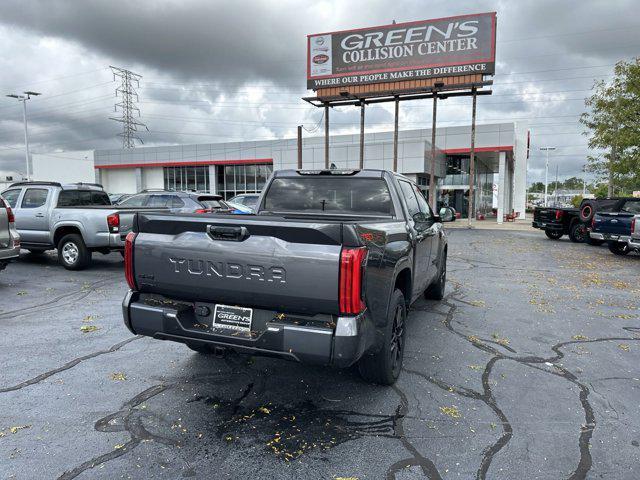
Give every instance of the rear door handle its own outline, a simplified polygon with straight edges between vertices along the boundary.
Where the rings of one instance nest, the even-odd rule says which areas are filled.
[[[234,241],[239,242],[244,240],[249,237],[249,233],[247,228],[243,226],[241,227],[229,227],[223,226],[207,225],[207,233],[211,238],[215,240]]]
[[[40,218],[44,218],[44,214],[42,213],[36,213],[35,216],[36,217]]]

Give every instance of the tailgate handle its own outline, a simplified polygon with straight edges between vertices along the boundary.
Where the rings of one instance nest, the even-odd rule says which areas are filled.
[[[229,227],[223,226],[207,225],[207,233],[213,240],[238,241],[236,242],[243,241],[250,236],[247,228],[243,226],[241,227]]]

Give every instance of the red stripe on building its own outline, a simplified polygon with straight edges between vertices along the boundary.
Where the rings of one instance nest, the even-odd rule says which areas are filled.
[[[513,146],[494,146],[492,147],[476,147],[475,152],[513,152]],[[442,152],[446,154],[462,154],[471,152],[470,148],[456,148],[454,149],[442,149]]]
[[[122,164],[95,165],[94,169],[120,169],[131,168],[154,167],[190,166],[221,165],[261,164],[273,164],[273,158],[264,158],[262,159],[247,159],[225,160],[188,161],[180,162],[171,161],[163,162],[136,163]]]

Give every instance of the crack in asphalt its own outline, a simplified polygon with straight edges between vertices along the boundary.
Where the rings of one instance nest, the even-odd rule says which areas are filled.
[[[134,449],[143,441],[154,441],[165,445],[177,446],[181,443],[177,440],[150,433],[142,423],[143,419],[155,418],[152,414],[136,409],[137,406],[163,392],[169,387],[160,383],[145,390],[123,404],[120,410],[98,420],[93,427],[99,432],[128,432],[131,438],[124,444],[118,446],[111,451],[93,458],[68,471],[59,476],[57,480],[70,480],[90,469],[124,455]]]
[[[84,299],[85,298],[96,291],[96,288],[113,281],[113,279],[103,279],[82,287],[81,289],[66,293],[45,302],[16,310],[0,312],[0,319],[5,318],[18,318],[26,315],[40,312],[55,308],[72,304]],[[76,295],[79,296],[67,302],[59,303],[60,302]]]
[[[566,355],[561,349],[572,344],[592,343],[612,341],[639,341],[640,337],[607,337],[560,342],[549,347],[557,355],[547,358],[532,356],[519,357],[505,354],[486,343],[493,343],[513,353],[517,353],[515,349],[491,340],[466,335],[456,330],[452,324],[457,307],[450,300],[468,303],[457,298],[462,287],[459,283],[454,289],[441,303],[449,308],[443,323],[448,330],[471,344],[476,348],[493,356],[486,364],[482,374],[483,392],[450,384],[418,371],[404,367],[404,371],[421,377],[440,388],[458,395],[484,402],[494,413],[502,424],[503,434],[497,441],[483,450],[483,456],[475,479],[484,480],[495,456],[513,438],[513,429],[510,421],[498,405],[492,391],[489,379],[493,368],[498,361],[509,360],[564,379],[575,385],[579,390],[579,400],[585,416],[585,423],[581,426],[578,444],[580,455],[577,466],[567,479],[572,480],[584,479],[592,466],[592,459],[590,451],[590,442],[596,423],[594,411],[588,399],[590,390],[586,385],[579,381],[576,375],[566,368],[556,363]],[[398,466],[402,468],[413,464],[405,460],[392,465],[387,475],[388,479],[394,478],[399,468],[392,468]],[[626,331],[640,335],[640,327],[621,327]],[[436,468],[435,472],[425,473],[431,478],[440,478]],[[543,368],[538,364],[553,364],[554,371]],[[417,308],[423,311],[428,309]]]
[[[135,336],[120,342],[113,345],[107,349],[91,353],[74,359],[57,368],[50,370],[18,384],[8,387],[0,388],[0,393],[5,393],[15,391],[38,383],[58,373],[68,370],[85,361],[105,354],[112,353],[118,350],[129,343],[138,339],[142,338],[142,336]]]

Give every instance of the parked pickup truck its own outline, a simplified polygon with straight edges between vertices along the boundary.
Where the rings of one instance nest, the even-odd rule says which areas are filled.
[[[597,199],[583,199],[579,208],[536,207],[532,227],[544,230],[548,238],[555,240],[559,239],[564,235],[568,235],[571,241],[577,243],[586,242],[593,245],[600,245],[606,241],[590,235],[593,219],[597,212],[617,211],[627,198],[601,198]]]
[[[357,363],[364,379],[386,385],[394,383],[400,372],[404,353],[407,307],[421,295],[438,300],[443,298],[446,280],[447,239],[439,216],[435,216],[417,185],[401,175],[382,170],[338,170],[296,171],[275,171],[260,198],[255,215],[238,216],[137,214],[125,247],[125,275],[130,288],[123,302],[124,321],[131,333],[180,342],[203,354],[223,349],[273,356],[308,363],[344,367]]]
[[[10,261],[12,261],[19,257],[20,249],[20,239],[19,235],[15,229],[14,219],[14,215],[11,208],[7,202],[0,195],[0,271],[4,270]]]
[[[631,227],[631,231],[630,238],[628,242],[628,247],[630,251],[640,252],[640,214],[635,216],[632,220]]]
[[[87,267],[91,263],[92,252],[108,253],[112,250],[124,250],[124,239],[131,228],[134,213],[145,209],[113,206],[100,185],[81,183],[64,185],[54,182],[22,182],[13,184],[1,194],[13,209],[16,228],[21,238],[21,246],[34,254],[57,248],[59,261],[68,270],[79,270]]]
[[[625,255],[630,252],[629,243],[631,236],[632,223],[634,216],[640,214],[640,198],[627,198],[620,199],[614,207],[607,211],[597,211],[593,219],[591,231],[590,235],[593,239],[606,241],[611,252],[617,255]]]

